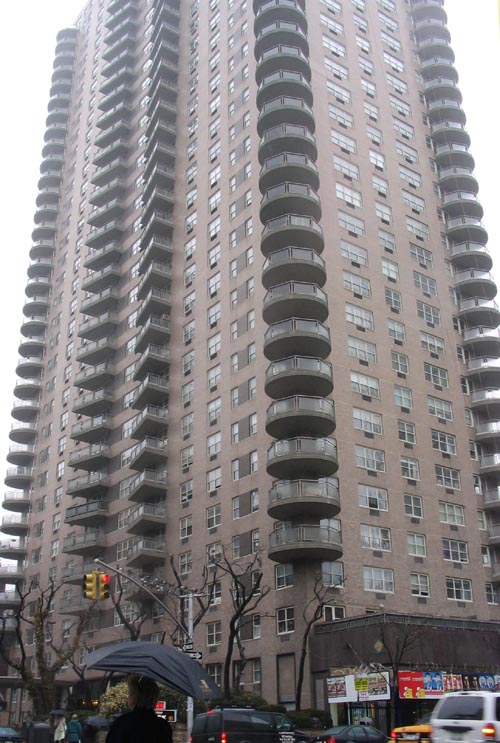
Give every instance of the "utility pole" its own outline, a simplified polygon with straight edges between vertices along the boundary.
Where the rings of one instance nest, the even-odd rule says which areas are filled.
[[[193,591],[189,589],[187,593],[188,609],[188,628],[189,642],[193,643]],[[193,724],[193,714],[194,702],[192,697],[187,697],[187,743],[189,743]]]

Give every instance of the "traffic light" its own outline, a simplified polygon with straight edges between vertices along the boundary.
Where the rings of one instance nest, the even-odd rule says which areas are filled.
[[[93,600],[97,600],[97,578],[98,574],[95,570],[93,572],[85,574],[83,580],[83,596],[88,599]]]
[[[106,574],[99,572],[97,575],[97,600],[103,600],[109,598],[110,594],[110,576]]]

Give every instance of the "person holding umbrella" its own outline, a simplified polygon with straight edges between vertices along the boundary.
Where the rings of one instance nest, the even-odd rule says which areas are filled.
[[[59,715],[54,715],[56,718],[54,733],[54,743],[63,743],[66,738],[66,734],[67,726],[65,717],[63,713]]]
[[[67,726],[66,733],[66,738],[69,743],[80,743],[82,732],[82,727],[78,719],[76,714],[73,714],[71,719]]]
[[[133,674],[127,678],[128,690],[128,704],[131,710],[117,718],[112,724],[106,738],[106,743],[135,743],[139,740],[145,740],[149,743],[172,743],[172,729],[169,722],[157,716],[154,710],[159,694],[159,688],[156,682],[144,676],[137,674]]]

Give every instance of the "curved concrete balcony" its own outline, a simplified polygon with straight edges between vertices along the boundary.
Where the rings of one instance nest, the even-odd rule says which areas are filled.
[[[455,60],[455,56],[448,39],[441,34],[429,34],[425,35],[423,33],[418,42],[418,53],[421,60],[436,56],[448,56],[453,61]]]
[[[4,482],[8,488],[16,488],[22,490],[28,489],[31,485],[33,477],[33,471],[31,467],[11,467],[7,469]]]
[[[4,591],[0,592],[0,609],[2,612],[9,609],[15,609],[20,607],[21,603],[21,595],[15,590],[11,590],[9,591]]]
[[[30,337],[37,336],[41,337],[45,336],[48,326],[47,316],[43,315],[26,318],[23,322],[21,328],[21,332],[23,336],[28,338]]]
[[[294,396],[282,398],[274,402],[267,408],[266,419],[266,431],[272,437],[281,439],[293,436],[302,435],[323,437],[328,436],[334,431],[336,426],[335,415],[335,406],[333,400],[320,397],[310,397],[303,395],[294,395]]]
[[[157,260],[165,266],[171,265],[172,259],[172,253],[173,249],[171,240],[168,238],[164,238],[155,235],[148,243],[141,243],[141,259],[139,263],[139,272],[141,275],[146,273],[153,260]]]
[[[28,358],[36,356],[42,356],[45,348],[46,339],[44,335],[39,336],[22,337],[22,338],[18,347],[18,351],[19,355],[25,358]]]
[[[163,538],[154,538],[141,537],[129,548],[126,560],[126,566],[134,568],[142,568],[148,565],[155,566],[160,566],[164,564],[168,557],[167,553],[166,544]]]
[[[3,516],[1,520],[0,531],[8,535],[17,537],[26,535],[29,530],[29,522],[27,514],[17,514],[13,515]]]
[[[294,153],[306,156],[310,160],[315,162],[317,158],[317,146],[314,136],[307,126],[295,125],[289,123],[285,123],[264,131],[259,144],[259,161],[262,165],[269,159],[271,159],[279,153]]]
[[[119,121],[128,121],[131,115],[131,106],[127,101],[123,101],[99,116],[96,121],[97,127],[103,130],[109,128]],[[96,182],[94,177],[93,182]]]
[[[95,570],[96,569],[96,565],[94,561],[90,561],[86,563],[79,561],[75,564],[72,560],[69,564],[63,566],[61,570],[61,578],[64,583],[82,585],[84,575]]]
[[[52,257],[47,257],[45,256],[31,261],[27,269],[27,273],[30,278],[35,278],[41,276],[47,277],[51,275],[53,268],[53,262]]]
[[[274,442],[268,450],[267,457],[267,473],[273,477],[279,479],[301,477],[311,477],[316,478],[331,477],[338,469],[336,440],[329,438],[312,438],[303,436]]]
[[[124,34],[130,35],[134,35],[136,31],[137,21],[135,15],[130,14],[124,17],[122,21],[118,24],[113,26],[111,30],[104,36],[104,45],[107,47],[112,46],[117,43],[121,43]]]
[[[115,370],[113,365],[109,363],[103,363],[96,366],[87,368],[75,375],[75,385],[83,389],[89,390],[91,391],[106,387],[112,382],[115,377]]]
[[[7,584],[14,584],[23,581],[24,577],[24,571],[22,566],[14,565],[6,565],[0,564],[0,583]]]
[[[74,595],[75,596],[60,597],[58,610],[61,615],[66,615],[77,616],[86,613],[91,605],[91,601],[82,596]],[[95,569],[95,564],[92,568]],[[83,578],[83,572],[82,574],[82,580]]]
[[[269,326],[264,337],[264,354],[268,360],[273,361],[286,358],[293,355],[302,356],[312,355],[321,359],[327,358],[331,350],[330,336],[329,329],[324,325],[317,321],[299,318],[291,318]]]
[[[34,220],[35,224],[53,221],[57,219],[58,208],[57,204],[50,202],[46,201],[38,205],[34,216]]]
[[[439,183],[444,192],[460,190],[469,191],[477,195],[479,187],[478,182],[471,168],[454,166],[456,167],[440,167],[438,175]]]
[[[485,455],[480,457],[479,460],[480,471],[481,475],[500,475],[500,453],[493,453],[495,454]]]
[[[482,492],[482,507],[486,510],[493,510],[500,509],[500,488],[492,488],[494,489],[489,489]]]
[[[266,394],[275,399],[285,396],[301,393],[307,395],[316,395],[327,396],[333,391],[333,376],[331,364],[318,358],[293,356],[288,358],[280,359],[272,362],[265,371],[265,388]]]
[[[106,490],[109,484],[109,479],[107,473],[97,472],[91,472],[90,474],[74,478],[68,481],[66,488],[66,493],[69,495],[88,498],[93,497],[97,498],[98,494],[103,494]]]
[[[471,406],[473,410],[478,409],[485,409],[487,416],[493,418],[500,417],[500,388],[485,388],[472,391],[471,396]]]
[[[443,197],[443,208],[447,217],[454,218],[467,213],[468,217],[480,220],[483,216],[484,211],[477,197],[474,193],[462,191],[451,192],[445,193]]]
[[[267,189],[275,187],[285,182],[292,183],[299,183],[309,186],[313,191],[317,191],[319,187],[319,172],[315,162],[306,155],[287,152],[283,152],[273,157],[267,158],[262,165],[259,175],[259,186],[262,193],[265,193]]]
[[[31,444],[35,441],[37,433],[37,427],[36,423],[15,422],[11,425],[11,429],[9,435],[10,440],[19,444]]]
[[[267,324],[278,323],[291,317],[301,317],[324,322],[328,316],[328,298],[326,293],[315,284],[311,284],[298,281],[290,281],[270,288],[264,297],[263,306],[263,318]]]
[[[439,145],[434,148],[435,158],[439,169],[444,168],[457,167],[469,169],[474,169],[475,163],[474,159],[467,146],[459,143],[448,143]]]
[[[458,82],[458,74],[457,76],[453,65],[453,61],[450,57],[445,55],[439,56],[440,55],[428,56],[420,61],[420,70],[424,76],[428,78],[449,77],[456,77]]]
[[[52,258],[55,250],[55,246],[54,239],[48,238],[50,239],[45,239],[34,241],[30,250],[29,256],[31,260],[36,260],[42,258]]]
[[[324,250],[324,239],[321,227],[314,219],[308,216],[297,214],[287,214],[268,221],[263,230],[261,240],[261,251],[266,257],[269,253],[292,245],[309,247],[319,254]]]
[[[305,76],[300,72],[281,69],[264,76],[262,78],[257,91],[257,106],[260,110],[268,101],[274,100],[277,96],[284,95],[294,98],[300,98],[311,108],[313,101],[313,95],[310,80],[310,75]]]
[[[426,17],[418,19],[414,23],[414,29],[417,40],[417,46],[420,46],[421,40],[431,37],[440,37],[444,39],[448,42],[452,39],[449,31],[446,26],[446,21],[442,18]]]
[[[135,391],[135,395],[133,403],[133,408],[141,410],[147,405],[150,404],[158,405],[160,407],[166,407],[166,403],[168,399],[169,389],[168,379],[165,375],[149,374],[142,381]]]
[[[121,199],[126,186],[126,180],[118,177],[113,179],[101,186],[94,189],[89,200],[91,204],[100,208],[104,207],[110,202],[114,203],[116,199]],[[120,127],[118,133],[122,133],[126,125],[122,122],[118,122],[113,129]],[[101,139],[108,131],[109,130],[104,130]]]
[[[93,271],[83,279],[82,286],[82,290],[87,292],[98,293],[109,287],[114,286],[119,283],[121,276],[121,271],[119,265],[115,264],[111,264],[99,271]]]
[[[81,307],[81,311],[91,316],[96,317],[115,308],[119,297],[117,290],[114,288],[110,287],[98,293],[92,294],[83,300]]]
[[[32,296],[25,301],[23,308],[23,313],[26,317],[39,316],[46,314],[49,307],[49,299],[48,294],[42,294],[40,295]]]
[[[153,345],[165,346],[170,338],[170,317],[158,316],[153,315],[148,318],[136,338],[135,353],[142,353],[148,346]]]
[[[166,465],[167,453],[167,445],[168,441],[165,437],[147,436],[141,442],[134,447],[130,455],[129,467],[136,470],[155,469],[162,465]]]
[[[33,446],[20,444],[10,445],[7,456],[7,461],[12,465],[24,467],[32,467],[35,455],[35,450]]]
[[[313,134],[315,130],[315,121],[313,111],[301,98],[296,98],[289,96],[281,96],[262,104],[257,121],[257,131],[260,137],[266,129],[269,129],[284,124],[289,123],[295,125],[307,127]]]
[[[477,377],[477,384],[492,388],[500,388],[500,359],[497,357],[484,357],[480,358],[468,359],[466,367],[466,371],[468,378]]]
[[[255,16],[254,30],[256,34],[263,28],[272,23],[279,21],[285,21],[298,24],[306,33],[307,29],[307,22],[302,4],[296,0],[260,0],[262,1],[254,4]]]
[[[70,435],[73,440],[82,441],[88,443],[96,443],[101,442],[106,438],[113,427],[111,419],[104,415],[99,415],[72,426]]]
[[[316,253],[312,249],[295,247],[287,247],[273,252],[268,255],[262,270],[262,282],[265,288],[269,289],[281,283],[298,280],[322,287],[326,280],[326,268],[324,260]]]
[[[476,297],[480,297],[486,299],[493,299],[497,293],[497,286],[491,273],[477,270],[465,270],[455,274],[453,278],[454,286],[459,289],[463,299]]]
[[[175,199],[174,190],[169,188],[161,188],[157,186],[156,188],[149,189],[148,193],[144,192],[144,204],[142,218],[145,223],[149,222],[150,216],[155,210],[166,211],[171,210],[173,207]]]
[[[105,96],[99,100],[98,109],[106,113],[109,111],[113,111],[121,102],[130,106],[130,100],[132,96],[130,86],[123,82],[122,84],[115,87]]]
[[[121,254],[120,242],[116,241],[112,241],[107,244],[104,247],[92,250],[87,255],[84,264],[85,268],[97,271],[104,269],[107,266],[117,262],[120,258]]]
[[[69,465],[76,469],[81,469],[93,472],[102,468],[111,460],[111,449],[108,445],[102,444],[93,444],[86,447],[79,447],[69,454]]]
[[[270,559],[280,563],[286,563],[301,560],[314,560],[333,561],[338,559],[343,553],[340,531],[327,527],[316,525],[301,524],[277,529],[270,535],[268,555]]]
[[[441,99],[445,98],[454,99],[460,102],[462,101],[462,96],[460,90],[457,85],[457,80],[453,77],[435,77],[423,82],[423,90],[427,101],[432,101],[436,99]]]
[[[64,161],[64,152],[49,152],[43,158],[40,165],[40,172],[42,175],[47,172],[54,172],[59,171],[61,174]],[[35,234],[40,237],[44,236],[43,232],[50,229],[51,222],[47,222],[46,224],[42,223],[37,226],[32,234],[35,240]],[[55,233],[55,224],[51,230]]]
[[[147,469],[128,479],[125,485],[121,483],[120,490],[121,496],[135,502],[146,502],[166,496],[167,482],[167,478],[166,471],[161,469]]]
[[[154,530],[162,529],[166,523],[166,513],[165,506],[162,502],[161,504],[142,504],[133,509],[129,516],[127,524],[127,532],[136,535],[143,535]]]
[[[321,218],[321,203],[318,195],[313,189],[305,184],[285,182],[287,183],[281,183],[268,189],[262,197],[260,207],[260,218],[263,223],[286,215],[295,213],[310,217],[317,221]]]
[[[108,504],[101,500],[95,500],[87,503],[71,507],[65,510],[65,523],[71,525],[78,525],[88,527],[97,527],[102,525],[108,514]]]
[[[149,242],[155,235],[171,234],[174,227],[173,217],[171,211],[159,210],[151,210],[151,216],[147,222],[143,223],[143,227],[142,238],[145,242]]]
[[[268,49],[281,44],[285,46],[298,47],[307,58],[309,55],[309,46],[305,32],[299,23],[281,20],[277,20],[267,24],[256,33],[256,39],[254,47],[254,53],[256,60],[259,60],[264,52]]]
[[[433,11],[435,9],[441,9],[444,14],[443,4],[443,0],[413,0],[410,6],[410,12],[413,17],[426,17],[428,12],[429,11]],[[433,15],[431,12],[431,18]]]
[[[87,556],[93,555],[97,556],[102,554],[106,546],[106,537],[104,532],[96,531],[66,536],[63,541],[62,552],[68,554]]]
[[[52,286],[51,276],[36,276],[28,279],[25,288],[25,293],[27,297],[33,297],[42,296],[50,293]]]
[[[268,514],[273,518],[283,522],[305,516],[317,518],[329,518],[334,517],[340,512],[340,498],[337,478],[324,478],[317,480],[281,480],[275,482],[269,492]]]
[[[167,318],[169,317],[172,301],[171,291],[153,286],[147,294],[142,300],[139,306],[136,322],[137,326],[143,325],[147,322],[148,318],[154,315]]]
[[[427,105],[428,113],[431,124],[449,121],[460,123],[464,125],[466,121],[466,117],[461,105],[457,100],[448,98],[440,98],[430,101]],[[446,51],[449,51],[448,46]]]
[[[496,327],[484,327],[480,326],[466,329],[463,334],[463,339],[464,347],[475,355],[490,357],[495,356],[500,356],[500,329]]]
[[[468,147],[470,146],[470,137],[465,128],[464,123],[447,120],[434,123],[431,123],[431,133],[433,144],[437,146],[444,143],[452,143],[462,144]]]
[[[39,375],[41,375],[43,368],[42,356],[31,356],[33,357],[21,358],[17,361],[16,374],[23,379],[30,379]]]
[[[116,342],[114,337],[106,337],[95,341],[91,341],[84,344],[77,350],[76,359],[78,362],[88,364],[94,366],[104,363],[114,356]]]
[[[494,525],[488,525],[488,543],[492,546],[496,545],[500,545],[500,527],[499,523]]]
[[[102,226],[91,230],[87,237],[86,244],[90,247],[100,248],[112,241],[119,239],[123,231],[123,227],[121,221],[114,219]]]
[[[113,399],[113,395],[112,390],[103,388],[98,390],[81,395],[73,401],[73,412],[90,416],[94,416],[105,413],[111,406]]]
[[[4,540],[0,541],[0,558],[11,560],[21,560],[25,559],[27,552],[27,545],[24,539],[12,539],[8,540]]]
[[[86,339],[90,341],[99,340],[107,336],[115,334],[118,321],[116,313],[112,312],[106,312],[96,317],[87,317],[78,328],[78,337]]]
[[[455,243],[450,245],[449,251],[454,267],[460,269],[476,269],[480,271],[489,272],[492,267],[493,263],[491,255],[487,247],[480,243],[467,243]]]
[[[16,400],[13,404],[11,412],[11,416],[18,421],[29,422],[36,420],[40,411],[40,404],[38,400]]]
[[[500,420],[493,420],[483,423],[479,423],[475,425],[475,441],[495,441],[499,439],[500,435]]]
[[[138,297],[142,298],[146,297],[152,288],[158,288],[164,290],[170,283],[172,276],[172,267],[170,262],[165,263],[154,259],[146,263],[141,260],[140,267],[141,278],[138,285]]]
[[[17,380],[14,389],[14,393],[17,398],[24,400],[38,400],[41,392],[41,380],[37,377]]]
[[[116,88],[125,83],[130,83],[133,81],[134,71],[132,67],[124,64],[112,75],[106,78],[101,84],[99,90],[102,95],[106,95],[112,92]]]
[[[154,405],[148,405],[135,417],[130,433],[131,438],[137,439],[141,439],[148,436],[160,439],[166,430],[168,423],[168,408]]]
[[[117,158],[126,158],[128,152],[129,142],[128,138],[123,138],[112,141],[109,145],[97,151],[94,157],[94,164],[98,167],[104,167]],[[108,205],[103,206],[90,215],[94,218],[89,222],[97,227],[106,223],[105,215],[108,211]],[[111,218],[115,215],[121,214],[123,208],[120,203],[116,201],[110,204]]]
[[[6,510],[18,513],[26,513],[30,510],[31,504],[31,499],[29,491],[22,492],[16,491],[8,491],[3,495],[2,507]]]
[[[167,373],[170,363],[170,349],[167,347],[150,344],[142,353],[137,361],[134,376],[134,380],[138,380],[142,381],[145,377],[151,374],[164,375]]]

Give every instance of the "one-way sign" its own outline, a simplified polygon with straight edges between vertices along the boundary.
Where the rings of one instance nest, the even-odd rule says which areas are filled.
[[[191,658],[198,661],[201,661],[203,656],[201,651],[190,651],[185,653]]]

